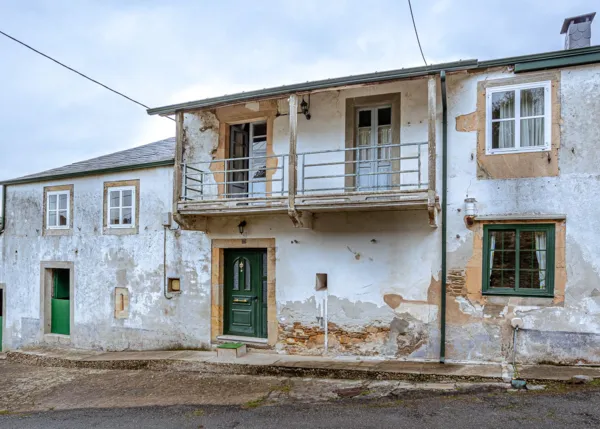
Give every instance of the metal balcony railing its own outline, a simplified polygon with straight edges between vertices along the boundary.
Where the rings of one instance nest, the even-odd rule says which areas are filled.
[[[407,192],[428,189],[428,142],[422,142],[370,146],[362,146],[355,148],[301,152],[297,154],[297,195],[310,195],[346,193],[368,193],[384,191]],[[259,204],[270,199],[287,197],[289,178],[289,154],[209,160],[211,161],[182,164],[183,172],[182,200],[188,202],[195,201],[202,202],[232,200],[241,200],[245,202]]]
[[[285,174],[288,163],[288,155],[262,155],[255,157],[247,157],[223,159],[217,159],[209,161],[183,164],[183,176],[182,197],[183,201],[211,201],[225,198],[229,199],[260,200],[273,197],[285,197],[287,193]]]
[[[391,144],[298,153],[299,184],[298,195],[313,195],[323,193],[365,192],[416,190],[427,189],[427,159],[428,143],[424,142],[412,143]]]

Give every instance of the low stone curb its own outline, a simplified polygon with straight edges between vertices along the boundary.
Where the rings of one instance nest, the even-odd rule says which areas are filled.
[[[502,382],[502,377],[497,377],[470,376],[449,374],[431,374],[381,371],[369,369],[318,368],[308,366],[262,365],[250,365],[246,364],[184,361],[175,359],[145,360],[98,360],[72,359],[39,355],[34,353],[12,351],[6,353],[6,359],[11,362],[34,366],[114,370],[186,371],[244,375],[293,377],[367,380],[396,380],[418,382],[432,381],[437,382],[488,382],[493,381]]]

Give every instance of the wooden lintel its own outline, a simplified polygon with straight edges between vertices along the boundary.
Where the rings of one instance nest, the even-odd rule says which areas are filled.
[[[298,100],[297,95],[293,94],[289,98],[289,151],[288,188],[288,210],[291,212],[295,211],[295,198],[297,186],[297,116]]]
[[[182,186],[182,173],[183,151],[185,137],[183,112],[177,112],[176,117],[176,145],[174,158],[173,197],[173,208],[172,212],[175,214],[178,210],[177,204],[181,196]]]

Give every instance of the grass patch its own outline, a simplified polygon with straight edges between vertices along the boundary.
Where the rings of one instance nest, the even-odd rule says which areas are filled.
[[[272,391],[275,391],[285,393],[289,393],[292,389],[292,384],[289,382],[287,382],[281,385],[277,386],[276,386],[272,388]]]
[[[12,414],[12,412],[8,410],[0,410],[0,416],[3,415],[7,415]]]
[[[204,410],[200,409],[196,409],[198,410],[194,410],[191,414],[196,417],[200,417],[205,415]]]
[[[245,409],[255,409],[263,405],[266,401],[267,398],[268,397],[264,396],[257,399],[249,401],[242,407]]]

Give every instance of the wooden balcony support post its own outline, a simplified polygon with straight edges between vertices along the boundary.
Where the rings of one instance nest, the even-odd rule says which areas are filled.
[[[428,204],[429,222],[431,227],[437,227],[438,204],[436,200],[436,137],[437,95],[437,76],[434,75],[429,77],[428,82]]]
[[[299,212],[297,210],[295,204],[296,195],[298,182],[297,177],[297,142],[298,98],[296,94],[292,94],[289,98],[289,145],[288,192],[288,213],[295,227],[300,228],[312,228],[312,214]]]

